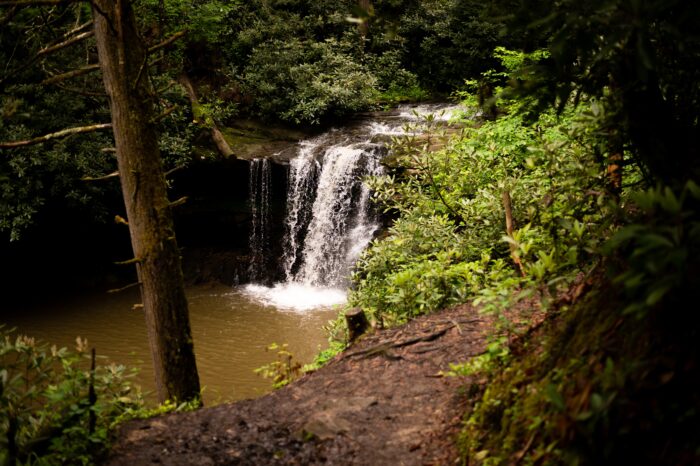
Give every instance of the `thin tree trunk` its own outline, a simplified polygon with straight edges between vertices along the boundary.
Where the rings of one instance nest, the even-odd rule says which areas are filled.
[[[363,13],[363,17],[364,21],[359,24],[359,31],[363,39],[366,37],[369,31],[369,18],[370,10],[372,7],[371,0],[358,0],[358,5],[360,9],[361,9]]]
[[[512,203],[510,194],[506,189],[502,193],[502,202],[505,211],[506,225],[506,233],[509,238],[513,239],[514,228],[514,224],[512,212]],[[517,253],[517,249],[514,243],[508,243],[513,261],[516,265],[521,273],[522,277],[526,275],[524,267]]]
[[[199,101],[194,86],[186,73],[182,73],[179,78],[179,81],[185,89],[189,98],[196,123],[202,125],[209,126],[211,138],[220,154],[225,157],[235,156],[233,151],[215,122],[211,121],[208,122],[203,119],[201,114]]]
[[[192,340],[179,251],[176,241],[153,117],[152,91],[147,70],[147,51],[137,32],[133,13],[129,0],[93,0],[93,13],[99,61],[106,91],[109,97],[120,178],[134,253],[136,258],[149,342],[154,365],[159,400],[175,399],[179,401],[193,400],[200,396],[200,388]]]
[[[624,161],[623,158],[622,150],[613,148],[608,160],[607,172],[608,176],[608,186],[611,193],[618,201],[622,190],[622,165]]]

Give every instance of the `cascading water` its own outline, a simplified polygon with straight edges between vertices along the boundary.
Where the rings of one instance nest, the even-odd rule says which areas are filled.
[[[375,158],[376,152],[362,144],[332,145],[323,155],[314,203],[310,206],[311,218],[303,246],[297,251],[299,267],[297,273],[290,273],[290,277],[293,282],[314,286],[340,286],[345,284],[354,258],[350,251],[362,248],[371,238],[377,226],[368,211],[369,206],[366,198],[368,193],[362,179],[367,176],[378,175],[380,171],[378,162]],[[301,198],[292,203],[303,203],[305,199]],[[297,172],[296,176],[304,176],[302,172]],[[352,244],[359,242],[362,246]]]
[[[251,228],[249,237],[250,255],[250,260],[248,274],[252,281],[258,282],[264,280],[268,273],[267,267],[268,263],[269,223],[269,214],[271,178],[271,162],[267,159],[255,159],[250,162],[249,171],[249,197],[252,215]]]
[[[286,280],[271,287],[254,284],[246,286],[244,291],[256,299],[281,309],[304,310],[344,303],[352,267],[380,226],[370,204],[370,190],[363,181],[366,177],[380,175],[383,170],[380,161],[387,151],[383,143],[374,140],[385,140],[390,136],[415,134],[416,129],[407,130],[402,127],[410,122],[414,123],[440,109],[435,106],[401,107],[391,120],[379,122],[371,121],[347,130],[332,130],[318,137],[298,143],[297,156],[289,161],[286,220],[281,265]],[[256,251],[264,251],[265,234],[263,226],[267,221],[258,216],[268,214],[261,209],[252,213],[259,225],[252,228],[251,237],[252,261],[259,260]],[[269,174],[266,182],[254,167],[258,161],[251,163],[251,199],[262,200],[264,195],[269,195]],[[450,112],[436,115],[435,119],[448,120]],[[259,282],[263,277],[252,275],[253,282]],[[253,187],[253,182],[262,183],[260,187]]]

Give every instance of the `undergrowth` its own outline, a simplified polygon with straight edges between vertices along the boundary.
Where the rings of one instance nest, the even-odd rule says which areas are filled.
[[[147,407],[140,391],[131,381],[137,372],[122,365],[101,363],[102,357],[89,354],[87,340],[77,338],[75,351],[50,345],[0,326],[0,465],[16,465],[95,464],[106,454],[115,428],[119,423],[136,418],[145,418],[176,411],[187,411],[199,407],[199,401],[184,403],[169,401],[154,407]]]
[[[130,380],[133,375],[123,366],[98,364],[91,369],[91,357],[87,350],[87,341],[78,338],[75,352],[49,345],[21,335],[16,335],[4,328],[0,328],[0,464],[93,464],[106,450],[115,421],[130,411],[135,411],[143,407],[143,399]]]
[[[465,464],[625,464],[650,464],[669,456],[674,464],[696,464],[700,458],[697,361],[697,316],[683,303],[697,303],[700,252],[699,187],[691,181],[681,188],[658,187],[646,190],[647,181],[631,154],[610,142],[616,140],[604,104],[580,94],[575,102],[562,102],[558,109],[533,114],[529,97],[510,98],[499,86],[525,63],[538,63],[547,53],[522,54],[501,49],[496,51],[507,73],[488,73],[482,78],[496,88],[489,112],[479,119],[464,121],[463,133],[441,150],[430,151],[431,139],[408,137],[395,140],[392,173],[369,181],[379,205],[396,219],[383,238],[374,241],[357,264],[349,306],[361,307],[377,326],[393,325],[454,304],[472,302],[497,319],[486,353],[469,361],[455,361],[449,374],[489,383],[472,387],[472,403],[459,444]],[[533,311],[547,314],[544,326],[516,340],[520,331],[504,312],[525,298]],[[475,83],[459,96],[470,106],[480,104]],[[623,185],[610,174],[613,165],[621,165]],[[581,292],[590,285],[596,290],[580,301]],[[334,327],[337,335],[344,335],[341,318]]]
[[[498,312],[515,299],[513,289],[521,289],[520,298],[537,294],[545,307],[549,299],[589,268],[602,242],[613,233],[618,209],[608,188],[603,162],[607,155],[605,143],[591,127],[605,117],[603,107],[594,100],[567,107],[560,113],[553,111],[543,113],[533,120],[520,110],[524,103],[520,100],[502,98],[497,102],[501,117],[491,121],[465,119],[462,133],[441,150],[429,152],[431,141],[414,137],[396,139],[393,151],[395,169],[388,175],[370,180],[376,202],[397,219],[383,238],[373,243],[358,262],[354,276],[355,287],[350,296],[350,306],[362,307],[378,325],[392,325],[447,306],[474,300],[486,310]],[[525,60],[540,60],[543,54],[523,55],[501,51],[504,66],[515,68]],[[477,103],[473,94],[463,93],[468,105]],[[629,168],[625,175],[633,182],[638,175]]]

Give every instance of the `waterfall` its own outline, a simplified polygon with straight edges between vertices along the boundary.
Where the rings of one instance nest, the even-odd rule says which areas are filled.
[[[285,281],[270,288],[259,284],[246,285],[244,292],[258,300],[281,309],[304,310],[344,303],[352,267],[379,227],[377,216],[373,212],[370,200],[370,191],[364,182],[365,177],[381,174],[382,170],[380,159],[383,153],[382,146],[369,142],[366,137],[359,141],[346,138],[339,138],[337,133],[332,132],[299,143],[296,155],[289,163],[285,227],[281,265]],[[253,213],[254,225],[251,232],[251,270],[259,270],[259,251],[264,251],[265,235],[266,213],[259,207],[266,191],[260,169],[251,162],[251,199],[256,201]],[[259,283],[263,277],[251,275],[252,280]],[[253,187],[255,182],[262,183],[260,188]]]
[[[257,282],[265,279],[269,274],[269,219],[271,164],[268,159],[255,159],[250,162],[249,169],[249,199],[252,217],[249,238],[250,258],[248,274],[251,280]]]
[[[369,212],[369,191],[363,182],[364,177],[379,174],[380,166],[376,158],[377,152],[374,145],[361,144],[340,144],[327,147],[321,158],[316,191],[311,204],[311,197],[292,189],[304,182],[297,179],[306,175],[305,170],[294,170],[294,178],[290,192],[291,214],[303,208],[310,212],[310,219],[303,245],[300,249],[294,241],[295,229],[290,228],[286,243],[289,247],[289,256],[295,255],[294,263],[298,263],[299,267],[295,274],[289,269],[288,280],[314,286],[346,286],[350,270],[358,254],[371,239],[378,226]]]
[[[392,137],[418,134],[424,117],[437,109],[455,110],[445,106],[404,106],[381,121],[369,121],[342,129],[337,129],[298,143],[295,156],[289,160],[283,248],[277,264],[283,273],[283,282],[270,287],[254,284],[245,287],[244,292],[258,300],[281,309],[304,310],[344,303],[352,267],[379,229],[379,222],[370,202],[371,193],[364,181],[367,177],[380,175],[384,171],[380,161],[387,151],[383,142]],[[270,270],[269,254],[265,254],[269,237],[266,201],[269,197],[269,162],[257,160],[251,163],[251,200],[254,224],[251,231],[251,280],[256,284],[265,279],[264,273]],[[438,114],[434,119],[438,121],[447,121],[451,115]]]
[[[320,140],[300,142],[298,156],[290,161],[288,181],[288,186],[283,259],[283,267],[285,278],[287,282],[293,281],[305,235],[311,218],[311,210],[307,207],[314,202],[315,196],[316,179],[321,166],[314,156],[315,152],[321,145]]]

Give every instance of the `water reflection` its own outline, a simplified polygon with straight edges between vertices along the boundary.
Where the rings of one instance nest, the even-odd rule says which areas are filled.
[[[316,353],[327,344],[322,326],[335,317],[336,311],[327,307],[299,312],[285,312],[251,299],[239,291],[220,285],[205,285],[187,289],[195,349],[205,403],[210,404],[259,396],[270,390],[270,382],[255,374],[254,369],[274,360],[275,355],[266,351],[266,347],[272,342],[289,344],[289,349],[301,363],[310,362]],[[46,308],[5,310],[0,317],[0,322],[16,327],[21,332],[59,346],[74,347],[76,335],[88,339],[90,346],[94,346],[99,354],[106,356],[112,361],[142,367],[137,380],[144,390],[154,391],[153,372],[142,313],[131,308],[139,300],[136,290],[115,295],[102,294],[77,298]]]

